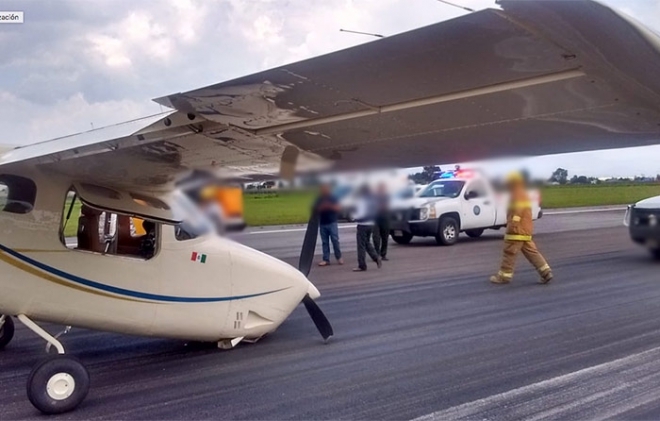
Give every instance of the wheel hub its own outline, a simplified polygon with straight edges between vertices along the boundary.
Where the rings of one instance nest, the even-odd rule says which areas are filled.
[[[70,375],[66,373],[57,373],[50,378],[47,384],[47,392],[50,398],[60,401],[69,398],[73,393],[75,389],[75,382],[74,378]]]
[[[455,236],[455,231],[454,227],[450,225],[450,226],[445,227],[444,232],[445,239],[450,240],[454,238]]]

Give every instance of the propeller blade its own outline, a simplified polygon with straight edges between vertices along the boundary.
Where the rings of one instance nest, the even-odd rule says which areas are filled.
[[[303,300],[303,303],[309,314],[323,338],[325,340],[334,335],[333,329],[328,320],[320,308],[314,300],[308,295],[306,295]]]
[[[309,275],[313,262],[319,228],[319,218],[318,213],[314,208],[307,225],[307,229],[305,234],[300,256],[298,268],[306,277]]]
[[[317,210],[314,208],[308,222],[301,251],[299,263],[299,270],[307,277],[310,273],[315,252],[319,226],[319,216]],[[324,314],[315,301],[307,294],[302,301],[305,307],[324,340],[326,340],[334,334],[332,327]]]

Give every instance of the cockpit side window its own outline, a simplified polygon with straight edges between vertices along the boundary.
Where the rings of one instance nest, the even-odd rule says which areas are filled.
[[[36,185],[33,181],[27,178],[13,175],[4,174],[0,176],[0,211],[19,214],[26,214],[32,211],[35,203],[37,190]]]
[[[81,201],[76,191],[72,188],[67,194],[64,207],[60,237],[64,245],[69,249],[99,253],[105,255],[117,255],[148,260],[156,255],[159,243],[160,224],[150,221],[89,206]]]

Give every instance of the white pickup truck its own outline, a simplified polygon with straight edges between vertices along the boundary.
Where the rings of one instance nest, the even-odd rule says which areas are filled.
[[[624,224],[629,227],[630,236],[633,241],[639,244],[645,245],[656,259],[660,260],[660,196],[656,196],[641,201],[629,206],[624,219]]]
[[[475,238],[481,236],[486,229],[499,229],[506,226],[506,219],[508,203],[508,194],[496,192],[488,180],[480,176],[467,178],[451,178],[436,180],[430,184],[414,198],[398,201],[392,204],[390,233],[394,241],[399,244],[407,244],[416,236],[426,237],[433,236],[440,245],[453,245],[458,241],[459,233],[464,232],[469,236]],[[530,194],[533,218],[538,220],[542,215],[539,192],[531,189]]]

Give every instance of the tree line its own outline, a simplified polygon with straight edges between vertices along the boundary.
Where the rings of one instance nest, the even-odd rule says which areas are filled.
[[[574,175],[569,178],[569,171],[563,168],[557,168],[546,182],[563,185],[570,184],[600,184],[604,182],[628,182],[632,181],[639,182],[660,182],[660,173],[654,177],[643,176],[637,176],[633,179],[627,178],[612,178],[604,181],[596,177],[591,177],[583,175]],[[437,173],[441,172],[441,168],[436,165],[434,166],[424,166],[420,172],[409,175],[409,179],[418,184],[427,184],[433,181]]]
[[[605,182],[628,182],[632,181],[639,182],[660,182],[660,174],[653,176],[635,176],[633,179],[620,177],[619,178],[613,177],[604,181],[598,178],[581,175],[573,175],[569,180],[569,174],[567,170],[562,168],[557,168],[548,180],[548,182],[562,185],[569,184],[599,184]]]

